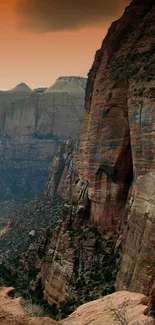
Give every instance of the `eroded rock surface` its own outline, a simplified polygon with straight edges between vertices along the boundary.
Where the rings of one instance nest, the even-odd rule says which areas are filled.
[[[72,324],[77,325],[85,325],[89,323],[91,325],[105,325],[109,324],[113,325],[120,324],[136,325],[134,324],[142,325],[144,324],[151,325],[155,324],[155,321],[150,317],[146,316],[148,308],[147,307],[147,299],[144,295],[125,291],[116,293],[95,301],[86,304],[80,307],[72,314],[66,319],[60,322],[57,322],[52,319],[48,317],[36,318],[30,318],[25,312],[21,304],[20,298],[16,299],[11,299],[8,295],[12,292],[12,288],[7,289],[5,288],[0,288],[0,315],[1,325],[57,325],[55,324],[64,325]]]
[[[51,162],[58,148],[59,144],[68,139],[79,135],[83,116],[84,100],[85,93],[84,89],[86,82],[86,78],[82,78],[83,82],[83,88],[81,88],[78,77],[66,77],[65,86],[65,90],[61,90],[61,82],[57,81],[49,92],[41,93],[32,91],[28,86],[23,83],[19,85],[10,91],[0,92],[0,177],[1,215],[3,210],[7,214],[9,210],[12,211],[11,203],[22,201],[31,198],[42,191],[47,181],[48,175],[50,168]],[[74,93],[70,85],[72,78],[74,81]]]
[[[100,230],[110,233],[120,230],[121,236],[118,241],[122,242],[121,249],[121,264],[117,284],[117,289],[127,288],[149,294],[154,281],[155,269],[154,271],[155,259],[154,249],[155,245],[155,220],[154,197],[155,193],[154,180],[155,165],[154,152],[154,134],[155,120],[154,116],[155,100],[155,81],[154,77],[155,69],[154,61],[155,57],[155,23],[155,5],[153,0],[134,0],[119,20],[113,23],[109,30],[100,50],[97,52],[94,63],[89,73],[86,94],[85,116],[82,130],[78,160],[78,169],[81,177],[89,182],[88,195],[90,202],[90,217]]]
[[[101,299],[91,302],[79,307],[74,313],[69,316],[66,320],[62,321],[62,324],[65,325],[69,324],[69,322],[75,325],[84,325],[88,324],[95,325],[104,325],[111,324],[109,325],[122,324],[126,324],[130,325],[139,324],[137,325],[146,324],[155,324],[155,320],[150,317],[146,316],[147,310],[147,299],[144,295],[136,293],[124,291],[121,291],[105,297]]]
[[[22,325],[26,324],[26,315],[22,307],[21,302],[21,298],[12,299],[13,292],[13,288],[0,288],[0,324],[3,325]]]

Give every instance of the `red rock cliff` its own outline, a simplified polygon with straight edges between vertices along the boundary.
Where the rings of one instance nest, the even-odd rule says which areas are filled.
[[[89,73],[86,94],[85,114],[78,161],[78,169],[81,176],[89,182],[88,195],[91,202],[91,210],[90,217],[99,228],[107,232],[113,232],[117,231],[123,219],[123,235],[121,264],[116,288],[126,287],[132,290],[148,293],[153,282],[154,267],[155,229],[155,168],[154,147],[155,139],[154,135],[155,115],[155,81],[154,77],[155,69],[155,3],[151,0],[134,0],[120,19],[112,24],[100,50],[97,52],[94,63]]]
[[[100,232],[109,235],[120,234],[117,244],[120,248],[121,257],[120,266],[117,282],[117,289],[126,288],[130,290],[153,295],[155,260],[154,256],[155,240],[155,194],[154,133],[155,81],[154,77],[155,67],[155,5],[153,0],[134,0],[120,19],[112,24],[100,50],[96,54],[94,63],[90,71],[86,91],[85,114],[81,136],[79,152],[75,163],[73,143],[69,143],[62,159],[56,158],[46,190],[46,194],[50,196],[57,190],[64,197],[71,201],[65,205],[64,214],[64,221],[55,230],[45,258],[45,262],[42,268],[41,275],[44,294],[49,303],[62,301],[69,296],[75,296],[76,290],[70,280],[76,278],[75,283],[83,280],[82,276],[89,281],[92,275],[88,274],[98,262],[98,269],[103,271],[100,281],[104,278],[105,265],[101,263],[100,257],[94,260],[98,239],[92,234],[91,230],[85,231],[86,224],[97,226]],[[78,237],[77,231],[79,227],[84,231],[84,237]],[[59,169],[64,160],[65,169],[59,175]],[[76,233],[75,239],[71,241],[72,227]],[[107,252],[107,248],[102,252],[103,260]],[[75,265],[78,256],[79,266]],[[80,273],[82,264],[84,273]],[[87,277],[85,274],[87,265],[88,269]],[[100,248],[104,244],[99,241]],[[101,286],[98,286],[98,294]]]

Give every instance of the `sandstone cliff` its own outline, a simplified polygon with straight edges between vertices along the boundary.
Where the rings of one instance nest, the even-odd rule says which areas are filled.
[[[42,270],[42,278],[45,297],[49,302],[62,300],[71,293],[70,279],[74,278],[73,265],[76,259],[70,254],[69,245],[68,229],[66,225],[68,219],[74,230],[87,224],[96,226],[100,232],[106,234],[107,240],[111,235],[115,241],[118,235],[117,245],[120,249],[121,258],[117,284],[117,290],[125,288],[148,294],[154,294],[155,259],[154,250],[155,245],[154,180],[154,111],[155,89],[154,69],[155,51],[154,45],[155,39],[155,8],[154,1],[142,1],[134,0],[120,19],[112,24],[100,50],[97,52],[94,63],[90,71],[86,89],[85,117],[81,134],[80,147],[76,163],[76,179],[72,191],[69,204],[65,205],[64,221],[60,227],[55,230],[49,251]],[[54,251],[60,259],[59,268],[53,257]],[[89,259],[93,261],[92,255],[87,252],[85,256],[85,260]],[[95,249],[87,243],[88,250],[95,254]],[[86,262],[89,270],[93,265]],[[65,180],[62,184],[65,188]],[[58,190],[61,192],[61,185]],[[87,233],[86,238],[90,238]]]
[[[29,198],[42,191],[47,179],[52,159],[58,147],[58,144],[67,139],[79,135],[83,115],[84,97],[84,89],[86,82],[86,78],[72,77],[67,77],[65,84],[65,89],[62,90],[62,77],[56,81],[56,84],[45,93],[40,93],[32,91],[28,86],[22,83],[10,91],[0,92],[0,178],[1,214],[5,207],[8,207],[10,201],[23,201],[24,198]],[[83,82],[83,88],[79,88],[80,82]],[[74,87],[70,86],[74,83]]]
[[[78,169],[81,176],[89,182],[88,195],[91,202],[90,217],[95,224],[102,230],[111,233],[123,229],[122,245],[120,270],[117,282],[117,289],[126,288],[140,292],[149,293],[154,280],[154,274],[155,257],[154,253],[155,243],[155,218],[154,199],[155,193],[154,180],[155,176],[154,137],[155,78],[154,80],[155,67],[154,63],[155,57],[155,5],[153,0],[133,0],[130,6],[126,8],[122,18],[112,24],[100,50],[96,54],[95,60],[89,75],[86,92],[86,107],[78,161]]]
[[[155,38],[155,8],[154,1],[141,1],[135,0],[126,9],[122,18],[112,24],[100,50],[97,52],[94,63],[90,71],[86,91],[85,115],[76,165],[79,174],[72,192],[71,203],[65,206],[65,212],[66,220],[69,216],[73,227],[81,226],[80,221],[98,226],[99,232],[103,232],[107,235],[120,234],[116,246],[120,247],[121,258],[117,286],[118,290],[124,288],[150,294],[154,285],[155,263],[154,249],[155,245],[155,238],[154,225],[155,221],[154,204],[154,130],[154,109],[155,91],[154,70],[155,50],[154,46]],[[65,297],[65,293],[70,290],[68,286],[73,275],[72,271],[73,255],[69,261],[65,254],[66,250],[70,256],[67,243],[69,239],[66,234],[65,222],[55,233],[51,246],[53,252],[54,248],[61,260],[61,267],[56,266],[54,261],[48,259],[42,270],[45,297],[51,302],[53,298],[59,301]],[[63,243],[65,243],[64,253],[62,253]],[[82,218],[77,214],[80,209]],[[51,276],[46,273],[49,268]],[[57,273],[57,281],[53,284],[55,278]]]

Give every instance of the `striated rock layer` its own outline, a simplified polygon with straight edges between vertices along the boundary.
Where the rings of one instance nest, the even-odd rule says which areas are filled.
[[[112,24],[100,50],[97,52],[94,63],[89,73],[86,94],[85,114],[78,158],[78,169],[81,177],[88,181],[88,196],[91,202],[90,211],[90,217],[100,230],[112,233],[123,229],[123,236],[119,237],[118,245],[121,241],[121,261],[117,284],[118,289],[126,288],[149,294],[154,281],[155,269],[155,256],[154,252],[155,246],[155,188],[154,184],[155,172],[154,146],[155,142],[155,81],[154,77],[155,71],[155,23],[155,5],[153,0],[133,0],[121,18]]]
[[[53,232],[45,256],[38,279],[42,284],[44,296],[49,303],[59,303],[70,297],[76,299],[91,299],[96,295],[107,294],[113,287],[118,265],[117,256],[112,244],[117,241],[116,247],[121,255],[119,271],[116,286],[117,290],[128,289],[132,291],[141,292],[151,296],[153,302],[155,298],[155,253],[155,184],[154,135],[155,81],[154,77],[155,69],[154,61],[155,57],[155,5],[153,0],[134,0],[120,19],[112,24],[100,50],[97,52],[94,63],[89,73],[86,90],[85,116],[81,133],[80,148],[77,156],[77,143],[69,142],[66,147],[61,148],[54,162],[46,189],[46,194],[51,200],[57,191],[64,198],[68,200],[64,207],[64,219]],[[95,280],[90,284],[94,271],[99,272]],[[99,229],[101,239],[96,231],[94,235],[94,225]],[[84,291],[87,283],[88,292]],[[105,284],[109,285],[108,289]],[[108,242],[112,239],[112,243]]]
[[[38,93],[31,90],[28,86],[23,83],[11,90],[4,92],[0,91],[0,179],[1,213],[6,209],[6,214],[9,209],[9,202],[12,200],[17,202],[23,200],[23,198],[30,198],[34,195],[42,191],[47,179],[52,159],[56,153],[59,143],[75,136],[79,136],[83,116],[84,98],[84,89],[86,82],[86,78],[82,78],[83,82],[83,88],[79,88],[80,86],[78,77],[66,77],[65,86],[65,91],[61,89],[61,83],[57,81],[53,86],[51,91],[44,93]],[[74,79],[74,89],[70,86],[72,79]]]

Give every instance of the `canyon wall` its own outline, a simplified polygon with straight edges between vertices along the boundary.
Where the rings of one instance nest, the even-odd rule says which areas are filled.
[[[90,216],[94,223],[102,230],[111,233],[123,229],[122,245],[120,270],[117,282],[117,289],[127,288],[148,294],[153,283],[155,259],[154,253],[155,243],[155,211],[154,206],[155,189],[154,185],[155,171],[154,145],[155,105],[155,49],[154,45],[155,41],[155,6],[154,1],[141,1],[135,0],[126,9],[122,18],[112,24],[99,52],[97,52],[96,58],[89,75],[86,92],[86,107],[78,161],[78,169],[81,176],[89,182],[88,195],[91,202],[91,209]]]
[[[60,258],[60,265],[48,256],[42,271],[42,277],[45,296],[49,302],[64,300],[70,289],[70,280],[73,276],[73,257],[69,250],[66,223],[69,219],[72,227],[82,227],[82,223],[96,226],[100,233],[106,234],[106,238],[117,236],[117,246],[121,255],[119,272],[116,285],[117,289],[124,289],[151,294],[154,286],[155,264],[154,248],[155,244],[155,219],[154,198],[155,194],[154,185],[155,174],[154,157],[154,131],[155,83],[155,67],[154,63],[155,57],[155,27],[154,23],[155,17],[155,6],[152,0],[134,0],[120,19],[112,24],[100,50],[97,52],[94,63],[89,73],[86,92],[85,114],[80,142],[80,146],[76,161],[76,168],[78,175],[70,198],[70,203],[65,205],[64,221],[54,233],[54,238],[51,242],[50,250]],[[89,247],[89,251],[94,250]],[[80,210],[80,218],[78,214]]]
[[[17,202],[19,201],[23,202],[24,198],[30,198],[42,191],[47,180],[51,162],[61,142],[66,140],[75,136],[79,136],[83,115],[86,78],[74,77],[60,77],[53,86],[42,93],[34,92],[26,85],[22,83],[10,91],[0,92],[0,179],[1,213],[8,207],[12,200]]]
[[[51,202],[57,194],[66,200],[63,210],[63,219],[57,224],[56,228],[43,238],[46,245],[31,246],[27,253],[23,254],[21,263],[25,273],[31,268],[38,270],[30,284],[32,290],[41,289],[45,298],[49,304],[59,304],[70,298],[70,306],[74,308],[77,302],[82,303],[113,292],[117,272],[116,290],[127,289],[149,295],[155,300],[155,256],[154,252],[155,244],[155,192],[154,139],[155,75],[155,7],[154,0],[133,0],[131,4],[120,19],[112,24],[100,50],[97,52],[94,63],[89,73],[86,91],[85,114],[81,135],[80,146],[77,140],[69,141],[61,147],[53,162],[48,183],[45,190],[45,196]],[[118,251],[120,255],[118,259]]]

